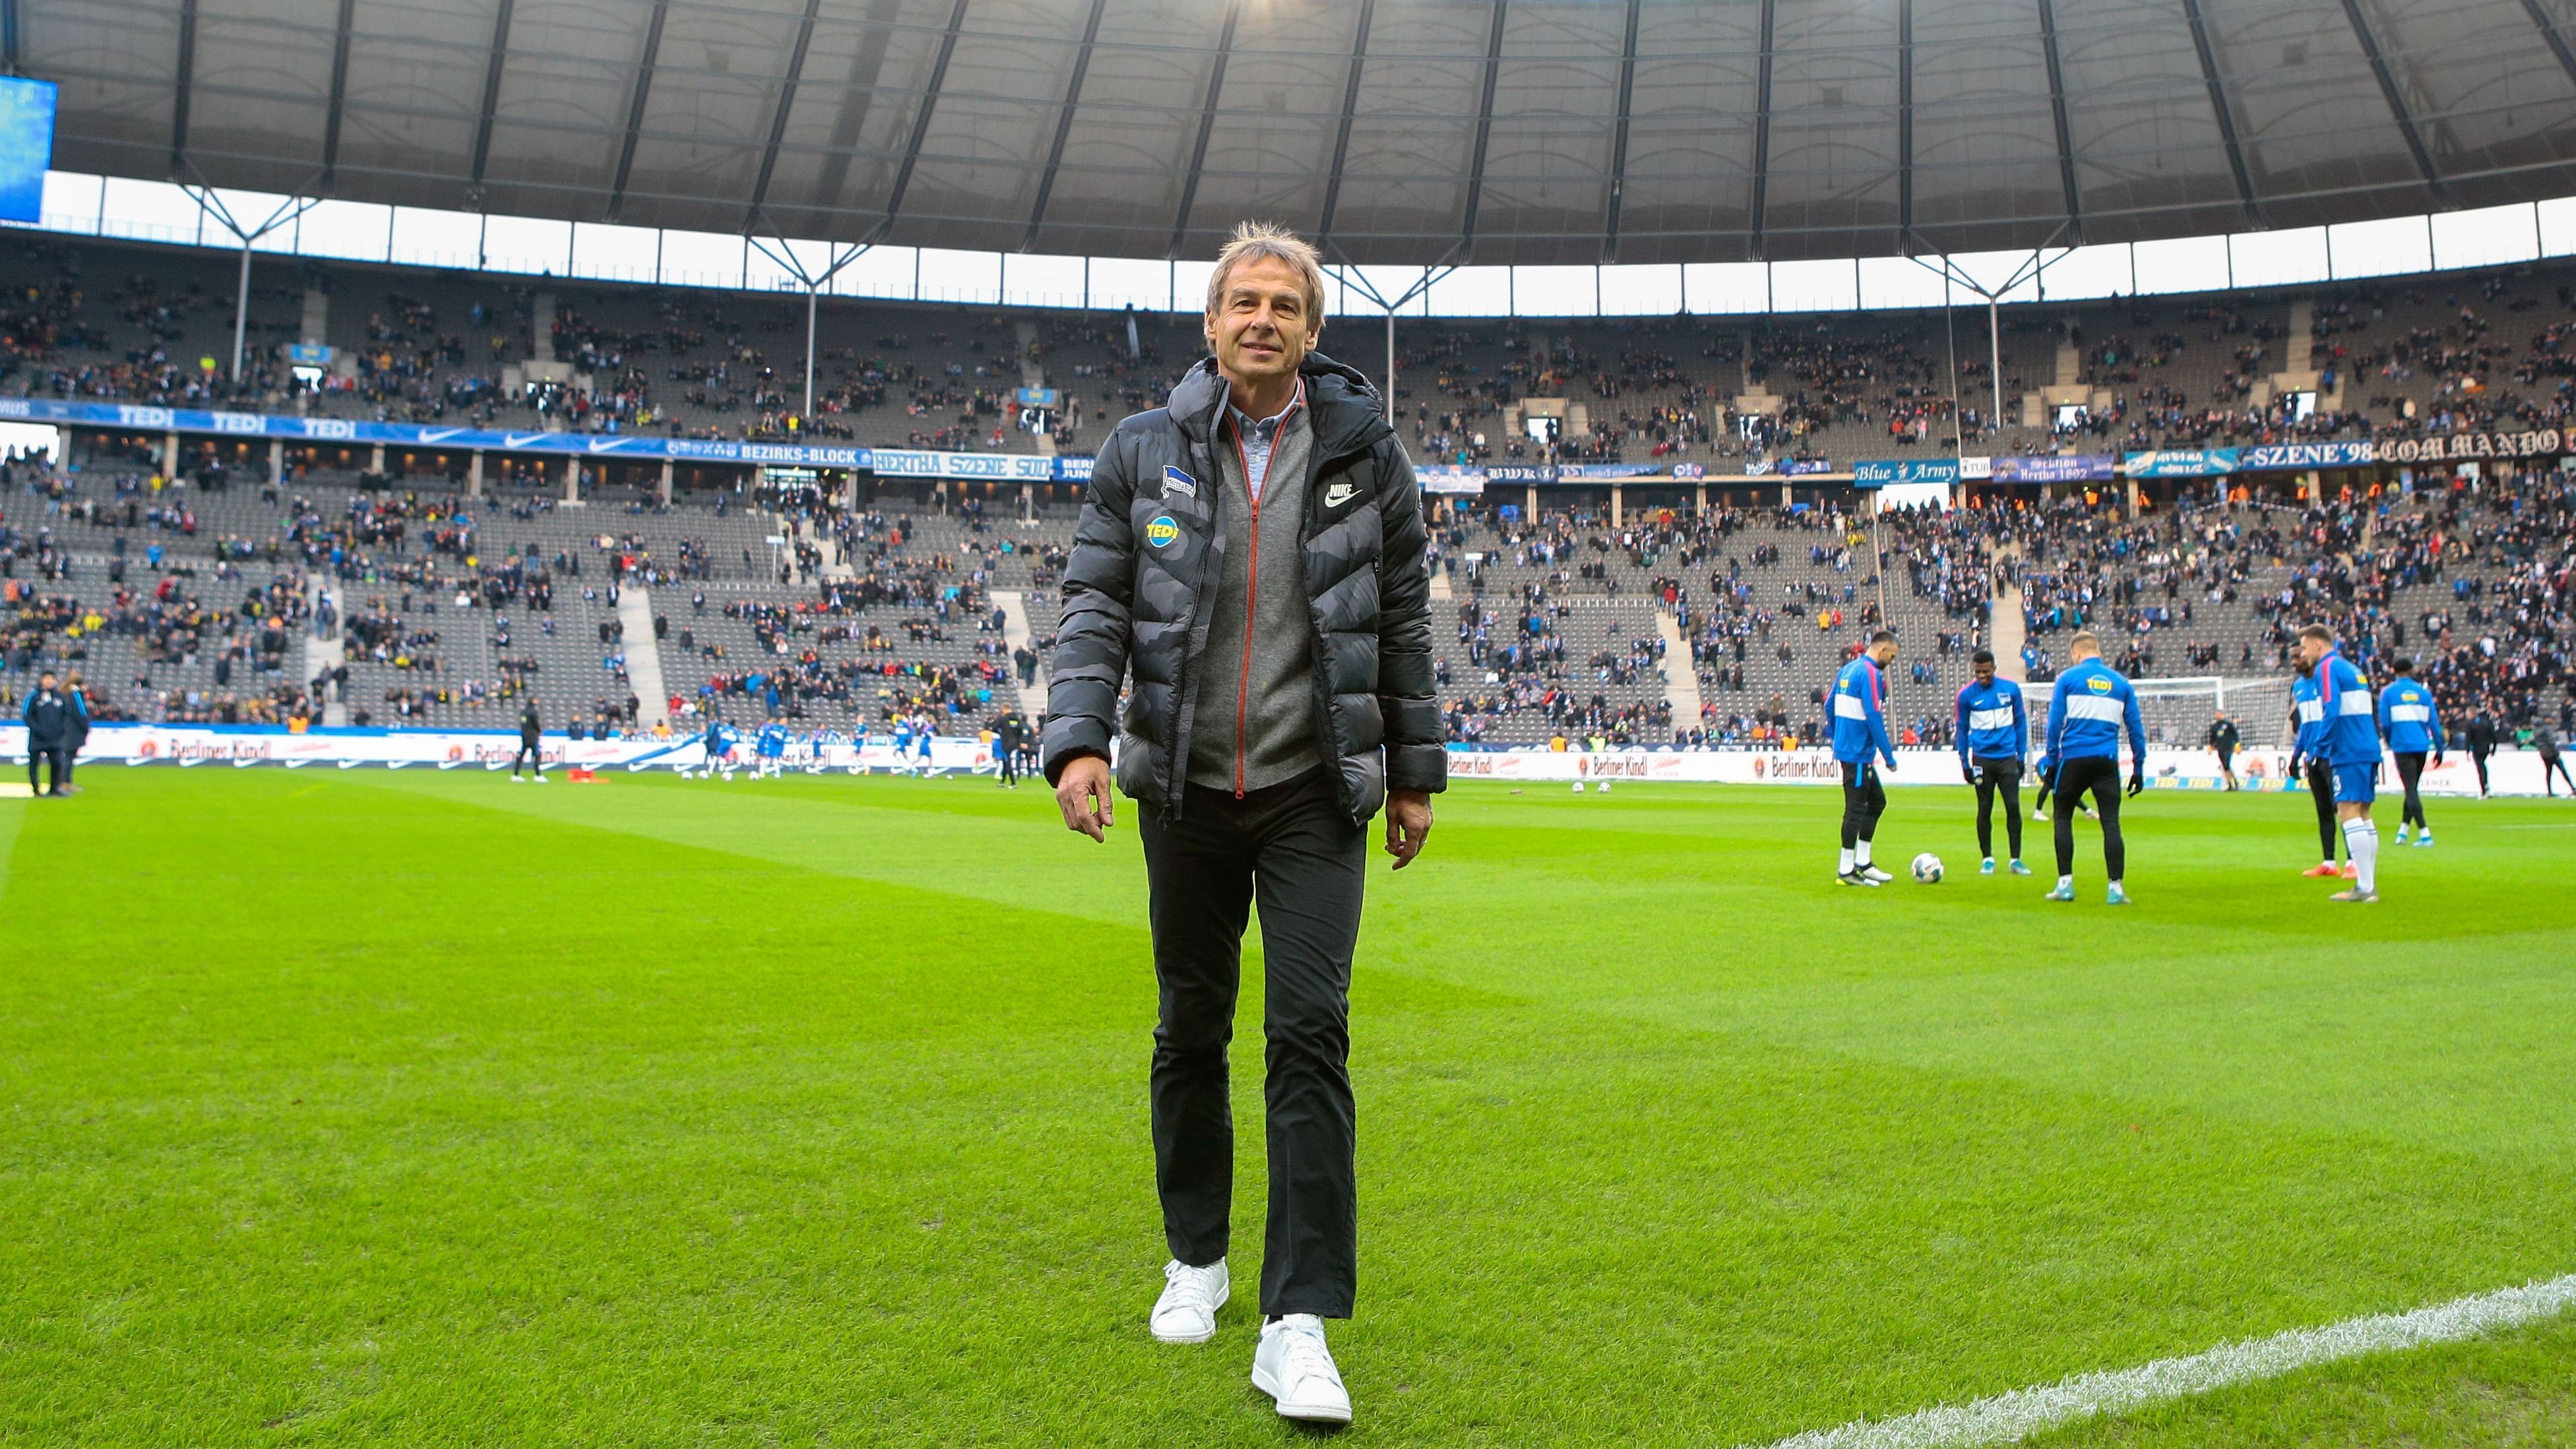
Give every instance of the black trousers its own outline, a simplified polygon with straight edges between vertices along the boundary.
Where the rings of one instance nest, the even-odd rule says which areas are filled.
[[[2569,776],[2561,754],[2552,753],[2542,756],[2541,762],[2543,773],[2545,793],[2554,798],[2556,780],[2566,780],[2570,785],[2571,793],[2576,793],[2576,779]]]
[[[1149,1087],[1157,1182],[1171,1256],[1190,1265],[1207,1265],[1228,1253],[1234,1136],[1227,1062],[1240,979],[1241,943],[1251,902],[1260,902],[1264,985],[1268,1201],[1260,1312],[1349,1317],[1356,1289],[1355,1105],[1349,1075],[1348,997],[1364,891],[1367,833],[1341,809],[1330,767],[1241,797],[1192,784],[1177,822],[1146,808],[1139,826],[1149,875],[1151,928],[1160,1001]]]
[[[2393,757],[2403,786],[2403,799],[2401,826],[2410,823],[2422,829],[2426,824],[2418,785],[2426,763],[2427,755],[2423,752],[2399,752]]]
[[[2004,803],[2010,859],[2020,859],[2022,854],[2023,819],[2019,801],[2019,783],[2022,767],[2019,758],[1977,760],[1978,771],[1975,788],[1977,799],[1977,831],[1981,857],[1990,859],[1992,855],[1992,813],[1998,794]]]
[[[2491,750],[2473,750],[2471,752],[2474,768],[2479,782],[2479,792],[2482,798],[2489,794],[2489,785],[2488,761]]]
[[[2217,747],[2216,752],[2221,771],[2227,782],[2227,789],[2236,789],[2234,773],[2232,767],[2233,748]]]
[[[2312,759],[2307,762],[2306,776],[2315,806],[2321,849],[2321,859],[2330,863],[2337,858],[2337,843],[2342,839],[2333,788],[2331,767],[2320,760]]]
[[[2075,846],[2073,820],[2084,795],[2090,794],[2103,830],[2105,866],[2108,880],[2124,880],[2125,848],[2118,813],[2121,796],[2117,759],[2095,757],[2063,761],[2057,768],[2052,809],[2055,853],[2059,876],[2073,874]]]
[[[998,784],[1015,784],[1018,774],[1018,763],[1019,755],[1017,749],[1005,747],[997,751]]]
[[[538,773],[542,773],[542,762],[539,742],[524,739],[514,754],[511,766],[511,773],[515,775],[519,773],[522,760],[527,762],[530,767]]]
[[[44,745],[30,744],[28,759],[28,780],[30,788],[38,793],[61,793],[69,781],[69,751],[59,745]],[[39,764],[46,766],[50,782],[50,787],[39,785]]]
[[[1844,802],[1840,839],[1842,849],[1853,849],[1861,842],[1873,840],[1876,825],[1885,808],[1886,798],[1874,762],[1841,762]]]

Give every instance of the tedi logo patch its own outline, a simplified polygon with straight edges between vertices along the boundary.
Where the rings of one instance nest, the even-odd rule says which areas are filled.
[[[1170,515],[1161,515],[1150,521],[1145,530],[1145,537],[1149,545],[1158,549],[1169,546],[1180,537],[1180,527]]]
[[[2096,676],[2087,681],[2087,688],[2093,693],[2100,695],[2106,695],[2112,692],[2112,682],[2108,678]]]

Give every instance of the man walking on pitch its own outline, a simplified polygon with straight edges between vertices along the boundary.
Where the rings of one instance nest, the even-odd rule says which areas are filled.
[[[2073,901],[2074,838],[2073,815],[2087,793],[2092,796],[2102,828],[2109,905],[2124,905],[2125,844],[2119,817],[2118,737],[2125,722],[2133,759],[2127,794],[2133,798],[2143,791],[2147,747],[2141,710],[2130,682],[2103,662],[2097,635],[2081,631],[2069,641],[2070,668],[2055,681],[2041,762],[2043,804],[2054,793],[2053,825],[2058,881],[2047,900]]]
[[[510,779],[514,784],[521,781],[520,771],[523,762],[530,768],[537,783],[548,783],[542,767],[540,716],[534,698],[524,701],[519,723],[520,743],[511,763]]]
[[[1348,1069],[1350,977],[1363,900],[1368,820],[1385,807],[1385,847],[1400,870],[1423,848],[1445,775],[1444,726],[1434,696],[1425,527],[1418,484],[1376,392],[1360,373],[1315,353],[1325,292],[1314,248],[1283,230],[1247,222],[1221,252],[1209,282],[1203,330],[1215,353],[1186,372],[1164,408],[1126,418],[1100,449],[1064,575],[1063,612],[1043,732],[1045,767],[1067,826],[1100,841],[1112,821],[1110,746],[1117,731],[1116,785],[1139,803],[1159,1006],[1149,1090],[1157,1185],[1171,1260],[1148,1326],[1165,1343],[1206,1342],[1231,1291],[1227,1260],[1233,1152],[1227,1062],[1248,906],[1258,898],[1263,936],[1269,1198],[1253,1381],[1289,1419],[1347,1423],[1351,1400],[1325,1343],[1323,1320],[1351,1315],[1356,1284],[1355,1108]],[[1119,687],[1132,668],[1134,688],[1120,719]]]
[[[2378,696],[2377,726],[2394,758],[2403,789],[2401,824],[2395,843],[2406,846],[2410,824],[2417,832],[2415,844],[2424,848],[2435,844],[2420,799],[2420,781],[2429,752],[2437,765],[2445,753],[2445,736],[2431,691],[2414,679],[2412,661],[2400,658],[2391,665],[2396,677]]]
[[[2478,782],[2480,798],[2486,798],[2489,793],[2489,760],[2497,746],[2497,731],[2492,717],[2482,708],[2470,716],[2465,729],[2468,745]]]
[[[2308,665],[2316,679],[2322,723],[2321,753],[2332,773],[2335,805],[2354,870],[2354,886],[2329,898],[2340,903],[2368,903],[2377,901],[2375,886],[2379,837],[2370,813],[2381,754],[2372,694],[2359,670],[2339,653],[2325,625],[2312,624],[2302,627],[2296,645],[2297,656]]]
[[[1872,755],[1893,771],[1897,766],[1883,712],[1885,690],[1884,671],[1898,653],[1894,633],[1881,629],[1872,634],[1866,648],[1839,671],[1831,696],[1833,751],[1841,769],[1844,807],[1840,829],[1839,882],[1848,886],[1879,886],[1894,878],[1873,865],[1871,855],[1876,825],[1887,803]]]
[[[2238,728],[2221,709],[2215,712],[2213,722],[2207,733],[2207,743],[2216,754],[2225,789],[2232,793],[2241,787],[2232,766],[2232,758],[2241,742]]]
[[[2337,842],[2342,838],[2335,808],[2332,773],[2323,753],[2325,722],[2317,675],[2311,665],[2293,650],[2293,743],[2286,773],[2307,783],[2314,807],[2322,857],[2319,864],[2301,872],[2302,876],[2328,878],[2350,875],[2351,866],[2337,866]]]
[[[1993,875],[1992,816],[1996,797],[2001,794],[2006,817],[2011,873],[2022,877],[2031,873],[2022,860],[2023,820],[2019,806],[2019,786],[2029,735],[2024,696],[2018,683],[1998,678],[1993,653],[1981,647],[1972,656],[1972,680],[1957,696],[1955,732],[1963,773],[1976,790],[1977,828],[1982,874]]]
[[[67,744],[76,719],[75,706],[61,689],[54,673],[47,671],[41,674],[37,690],[27,697],[22,708],[22,721],[27,731],[27,769],[30,792],[39,796],[62,797],[68,794]],[[47,776],[40,784],[39,767],[43,767]]]
[[[2551,798],[2555,798],[2555,783],[2565,779],[2571,786],[2571,795],[2576,795],[2576,778],[2570,778],[2563,762],[2561,749],[2553,732],[2543,724],[2532,731],[2531,744],[2539,757],[2545,792]]]

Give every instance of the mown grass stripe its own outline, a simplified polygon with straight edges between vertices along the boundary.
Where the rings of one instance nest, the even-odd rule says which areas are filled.
[[[2454,1342],[2557,1316],[2576,1303],[2576,1273],[2457,1299],[2400,1314],[2371,1315],[2317,1328],[2292,1331],[2125,1369],[2073,1376],[2050,1386],[2019,1390],[1957,1406],[1944,1406],[1882,1421],[1859,1421],[1780,1439],[1769,1449],[1961,1449],[2018,1442],[2044,1430],[2282,1375],[2340,1360]]]

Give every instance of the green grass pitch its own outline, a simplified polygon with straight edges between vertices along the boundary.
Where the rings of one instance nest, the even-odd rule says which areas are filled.
[[[1158,1347],[1142,1327],[1163,1258],[1144,1122],[1151,987],[1132,805],[1105,849],[1064,832],[1046,792],[975,781],[614,779],[534,788],[477,773],[89,768],[75,801],[0,802],[0,1444],[1181,1445],[1299,1443],[1245,1380],[1256,1321],[1247,1293],[1206,1348]],[[1837,796],[1818,789],[1460,787],[1417,869],[1374,875],[1353,1001],[1363,1214],[1361,1315],[1333,1335],[1359,1409],[1346,1443],[1398,1445],[1741,1445],[2576,1271],[2576,805],[2436,801],[2437,849],[2387,849],[2380,907],[2328,907],[2306,798],[2156,794],[2130,806],[2133,908],[2102,906],[2097,836],[2085,825],[2078,905],[2044,905],[2046,879],[1977,878],[1966,788],[1895,790],[1881,857],[1939,851],[1952,878],[1861,893],[1830,880]],[[2352,1362],[2049,1437],[2062,1445],[2562,1444],[2576,1440],[2576,1325],[2560,1321],[2436,1351]],[[1238,1032],[1237,1282],[1257,1279],[1261,1192],[1257,983]]]

